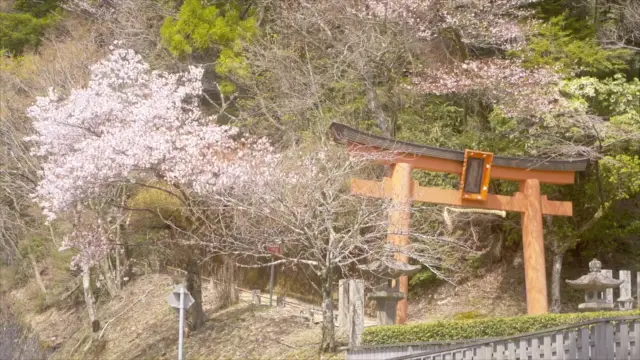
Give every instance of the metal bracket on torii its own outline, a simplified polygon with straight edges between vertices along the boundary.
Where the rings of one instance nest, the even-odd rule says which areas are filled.
[[[575,172],[585,171],[589,159],[578,159],[556,160],[507,157],[474,150],[459,151],[409,143],[365,133],[341,124],[333,123],[330,127],[337,142],[347,145],[350,152],[374,155],[372,161],[392,166],[391,178],[385,177],[382,182],[352,178],[352,193],[368,196],[393,199],[389,216],[388,241],[399,246],[408,245],[412,201],[495,210],[516,211],[522,213],[522,226],[528,314],[542,314],[548,312],[548,308],[542,215],[572,216],[572,203],[567,201],[552,201],[540,192],[540,183],[559,184],[574,184]],[[461,174],[460,191],[420,186],[412,177],[412,169]],[[489,179],[511,180],[520,182],[520,191],[512,196],[489,194]],[[406,323],[408,305],[405,298],[398,303],[397,324]],[[408,279],[405,275],[400,280],[400,292],[408,293]],[[397,253],[396,259],[403,262],[409,262],[407,257]]]

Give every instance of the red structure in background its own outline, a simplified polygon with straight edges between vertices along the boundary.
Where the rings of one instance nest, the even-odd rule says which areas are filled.
[[[375,157],[375,161],[392,167],[391,178],[385,177],[381,182],[361,179],[352,179],[352,193],[381,198],[392,198],[392,208],[389,215],[388,241],[399,246],[408,245],[412,202],[417,201],[438,204],[498,210],[522,212],[522,229],[528,314],[543,314],[548,312],[548,307],[542,215],[572,216],[572,203],[565,201],[551,201],[541,194],[540,184],[574,184],[575,172],[586,170],[588,159],[550,160],[496,156],[490,153],[472,150],[460,151],[413,144],[365,133],[341,124],[333,123],[330,127],[337,142],[345,144],[352,153],[384,155]],[[461,174],[461,190],[452,190],[420,186],[412,177],[412,169]],[[520,191],[512,196],[508,196],[488,193],[491,178],[516,181],[520,182]],[[407,322],[408,300],[402,300],[398,305],[396,323],[403,324]],[[408,277],[399,278],[400,291],[408,294]],[[399,261],[408,262],[407,257],[397,253],[396,257]]]

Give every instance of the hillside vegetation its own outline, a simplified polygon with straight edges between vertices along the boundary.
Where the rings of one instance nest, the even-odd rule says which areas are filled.
[[[185,271],[183,280],[196,300],[188,318],[194,357],[259,357],[286,351],[291,357],[336,351],[340,342],[332,321],[338,279],[361,276],[356,267],[400,252],[423,269],[410,280],[410,321],[452,318],[468,313],[488,317],[524,313],[520,214],[510,213],[504,218],[485,213],[461,213],[430,204],[413,203],[410,247],[392,247],[386,241],[390,201],[351,195],[348,185],[351,178],[381,179],[390,169],[349,154],[333,140],[328,128],[333,121],[378,135],[431,146],[546,159],[589,158],[589,164],[572,185],[544,185],[542,191],[549,199],[572,201],[574,217],[544,217],[551,311],[573,312],[581,294],[562,286],[564,279],[581,276],[594,256],[607,268],[640,271],[640,2],[633,0],[353,0],[165,0],[5,0],[0,3],[0,289],[3,322],[20,334],[32,332],[30,350],[58,358],[90,356],[142,358],[174,357],[175,323],[163,297],[172,284],[164,275],[171,266]],[[202,275],[253,289],[267,289],[271,264],[277,268],[276,291],[325,308],[323,325],[298,331],[298,319],[240,305],[233,286],[221,285],[208,294]],[[412,176],[422,185],[458,190],[459,176],[415,170]],[[492,179],[489,192],[510,195],[518,191],[519,183]],[[246,353],[200,339],[223,337]],[[274,322],[284,328],[282,335],[266,341],[257,332],[275,332]],[[282,254],[272,255],[274,245],[281,245]],[[366,278],[368,288],[381,280]],[[148,315],[139,322],[133,314]]]

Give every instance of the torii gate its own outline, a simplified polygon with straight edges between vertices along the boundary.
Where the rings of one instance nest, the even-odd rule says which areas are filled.
[[[338,123],[332,123],[330,127],[336,142],[347,145],[350,152],[384,154],[377,162],[393,166],[391,178],[385,177],[382,182],[358,179],[352,179],[352,193],[368,196],[393,199],[389,217],[388,241],[398,245],[408,245],[412,201],[487,209],[521,212],[527,303],[528,314],[543,314],[548,312],[548,307],[542,215],[572,216],[572,202],[548,200],[546,195],[541,195],[540,184],[574,184],[575,172],[585,170],[589,159],[549,160],[495,156],[490,153],[471,150],[461,151],[419,145],[365,133]],[[411,178],[413,168],[431,171],[461,174],[461,190],[452,190],[421,186]],[[521,190],[513,196],[507,196],[487,193],[490,178],[519,181]],[[408,304],[406,299],[398,303],[397,324],[404,324],[407,320]],[[400,278],[400,291],[408,294],[408,277]],[[408,262],[407,257],[397,254],[398,261]]]

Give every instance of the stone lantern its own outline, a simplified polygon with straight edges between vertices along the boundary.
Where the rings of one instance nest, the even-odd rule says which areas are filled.
[[[580,311],[590,311],[611,310],[615,307],[613,303],[608,303],[606,298],[605,291],[608,289],[619,287],[623,282],[623,280],[618,280],[610,277],[601,272],[601,262],[594,258],[589,264],[590,273],[575,280],[565,280],[571,287],[585,291],[585,303],[581,303],[578,307]]]
[[[399,291],[399,281],[395,281],[395,286],[392,282],[402,276],[409,276],[421,271],[421,265],[411,265],[394,260],[379,260],[358,267],[364,273],[369,273],[381,278],[386,278],[384,282],[375,288],[373,293],[369,294],[368,298],[376,301],[377,311],[377,325],[390,325],[395,324],[396,320],[397,306],[398,302],[407,298],[407,294]]]

